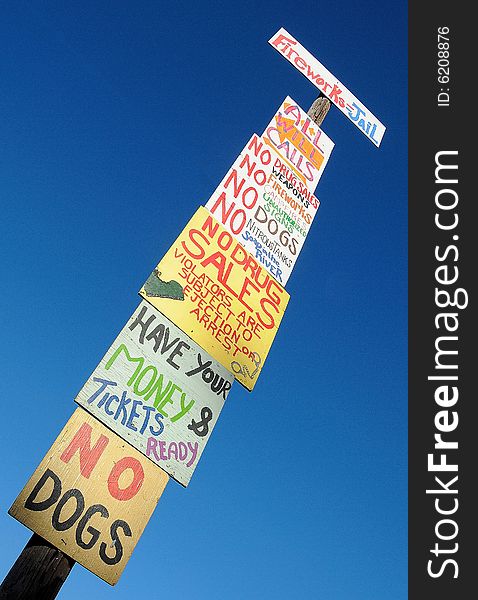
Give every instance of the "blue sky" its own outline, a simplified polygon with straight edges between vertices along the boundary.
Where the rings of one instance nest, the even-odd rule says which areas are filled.
[[[406,598],[407,389],[407,5],[402,2],[321,3],[315,2],[137,2],[11,2],[4,8],[0,30],[2,84],[0,166],[0,265],[3,294],[0,301],[3,426],[1,440],[0,518],[3,535],[0,558],[2,578],[30,536],[30,532],[6,514],[9,507],[75,408],[74,397],[139,302],[138,289],[199,205],[207,200],[253,132],[261,133],[287,94],[308,110],[317,90],[266,42],[282,25],[334,73],[388,128],[378,150],[337,110],[332,108],[322,127],[337,145],[316,191],[322,205],[287,287],[292,298],[258,383],[251,394],[235,384],[188,490],[171,480],[118,585],[113,589],[77,564],[64,586],[60,598],[125,598],[134,595],[174,599],[259,599],[392,600]]]

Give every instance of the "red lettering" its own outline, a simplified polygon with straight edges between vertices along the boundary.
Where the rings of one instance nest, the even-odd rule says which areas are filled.
[[[202,231],[207,231],[208,236],[213,239],[219,227],[219,223],[213,220],[213,218],[209,215],[206,219],[202,227]]]
[[[287,46],[290,44],[295,45],[297,42],[295,40],[288,38],[282,34],[279,34],[277,38],[271,44],[277,48],[278,48],[280,44],[284,44]]]
[[[230,221],[229,225],[232,232],[236,235],[240,233],[244,227],[246,223],[247,217],[245,211],[242,209],[238,209],[233,215]],[[239,216],[239,225],[235,225],[235,221]]]
[[[238,173],[236,169],[232,169],[231,173],[229,175],[224,184],[224,188],[227,189],[232,180],[233,182],[233,187],[234,191],[233,192],[234,198],[237,198],[240,192],[245,181],[244,177],[238,186]],[[242,167],[242,163],[240,166]]]
[[[219,206],[221,206],[221,222],[225,225],[230,218],[229,226],[232,232],[236,235],[240,233],[246,224],[247,218],[245,211],[242,209],[238,209],[233,212],[236,205],[233,201],[228,208],[226,204],[226,193],[223,191],[212,207],[211,211],[214,215]]]
[[[84,422],[78,430],[68,446],[61,455],[60,458],[63,462],[68,463],[75,453],[79,450],[80,474],[88,479],[91,473],[109,442],[109,440],[105,435],[101,434],[92,449],[91,446],[91,440],[92,428],[88,423]]]
[[[231,245],[233,240],[232,236],[226,231],[223,231],[219,236],[217,242],[218,246],[223,250],[227,251]]]
[[[246,277],[243,282],[242,288],[239,294],[238,298],[243,305],[247,307],[249,311],[252,311],[252,308],[248,305],[244,299],[244,296],[249,296],[250,294],[248,287],[251,286],[257,291],[259,291],[259,289],[250,279]]]
[[[337,104],[339,100],[339,96],[342,92],[342,90],[336,85],[338,84],[334,84],[333,88],[329,95],[330,99],[335,103]]]
[[[222,283],[226,282],[232,269],[233,265],[232,263],[227,264],[226,258],[223,254],[219,252],[215,252],[210,256],[204,259],[200,264],[204,267],[211,265],[217,269],[217,274],[218,280]]]
[[[269,150],[265,149],[261,152],[263,145],[262,139],[255,135],[251,139],[251,140],[248,146],[248,150],[253,150],[255,157],[256,157],[260,154],[260,160],[263,165],[267,165],[272,161],[272,156]]]
[[[203,240],[207,246],[209,245],[209,241],[202,232],[196,229],[191,229],[188,233],[190,239],[196,247],[198,249],[198,253],[194,253],[186,244],[184,240],[180,242],[184,250],[192,257],[196,259],[202,259],[205,255],[205,250],[200,243],[196,238],[197,237]]]
[[[214,215],[218,207],[221,206],[221,220],[223,224],[225,224],[235,206],[235,204],[233,201],[229,207],[227,207],[226,202],[226,195],[224,191],[223,191],[218,198],[212,207],[211,211]]]
[[[108,489],[112,497],[121,501],[127,501],[134,497],[140,489],[144,480],[144,471],[140,462],[136,459],[132,457],[125,457],[116,462],[108,478]],[[123,489],[119,487],[119,479],[123,472],[130,468],[133,472],[133,480],[127,487]]]
[[[261,314],[256,311],[256,316],[258,320],[263,326],[264,328],[268,329],[272,329],[275,324],[274,316],[267,310],[266,305],[270,305],[274,310],[277,314],[279,311],[277,305],[268,298],[261,298],[260,303],[261,307],[263,311],[269,318],[269,322],[264,322]]]
[[[231,254],[231,257],[236,263],[240,265],[245,263],[248,257],[246,250],[238,243],[233,250]],[[237,256],[238,253],[242,253],[242,258]]]
[[[251,164],[249,155],[247,153],[242,160],[239,166],[243,169],[246,164],[247,172],[247,176],[250,177],[254,171],[256,166],[256,162],[255,162]]]
[[[303,70],[307,65],[306,61],[301,57],[300,56],[296,56],[298,57],[294,60],[294,64],[300,69]]]
[[[257,201],[259,196],[257,190],[253,187],[248,187],[244,192],[242,196],[242,202],[245,207],[249,209],[253,209]],[[249,204],[246,201],[247,194],[252,195],[252,199]],[[252,192],[252,194],[248,193]]]

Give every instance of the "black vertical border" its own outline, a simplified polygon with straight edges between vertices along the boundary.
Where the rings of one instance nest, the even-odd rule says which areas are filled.
[[[478,199],[471,187],[471,161],[478,152],[471,149],[470,139],[475,136],[478,103],[471,88],[477,86],[478,32],[466,3],[440,1],[429,3],[413,1],[409,6],[409,598],[413,600],[467,599],[475,596],[474,578],[478,576],[478,551],[475,547],[476,518],[473,514],[476,501],[471,487],[478,478],[478,423],[474,417],[478,397],[473,385],[473,370],[478,371],[478,354],[475,341],[476,329],[472,324],[474,308],[478,255],[478,221],[473,218]],[[458,371],[439,371],[445,375],[458,374],[459,400],[451,410],[458,411],[459,427],[442,438],[458,441],[459,449],[446,451],[448,463],[458,462],[458,473],[430,473],[427,467],[427,454],[444,452],[434,449],[435,415],[442,408],[435,403],[434,392],[439,383],[426,379],[435,374],[435,340],[441,335],[456,335],[458,354],[447,362],[458,363]],[[442,186],[435,184],[435,153],[457,149],[458,156],[447,160],[458,162],[458,185],[448,185],[458,193],[458,225],[454,231],[442,231],[435,224],[435,194]],[[446,541],[437,538],[435,528],[439,520],[448,516],[437,514],[434,502],[437,497],[443,498],[441,507],[453,507],[455,495],[428,495],[425,490],[439,488],[434,479],[435,474],[446,482],[458,474],[457,488],[458,510],[448,518],[455,519],[459,528],[456,538]],[[455,334],[436,328],[435,317],[441,310],[435,305],[435,286],[452,292],[458,287],[466,288],[469,298],[468,307],[462,310],[450,307],[443,310],[458,312],[459,327]],[[449,84],[438,83],[438,27],[449,27]],[[458,268],[459,278],[457,284],[445,286],[436,283],[435,269],[445,263]],[[446,261],[440,263],[435,256],[435,248],[439,246],[441,253],[451,244],[458,246],[459,256],[455,263],[453,250]],[[429,560],[433,561],[431,570],[438,573],[447,558],[457,561],[459,577],[455,578],[455,566],[449,562],[439,577],[433,578],[428,573]],[[439,107],[436,100],[441,88],[449,88],[450,107]],[[431,551],[437,542],[443,549],[451,549],[456,541],[458,548],[455,553],[434,555]],[[444,536],[453,533],[453,525],[442,525],[440,531]]]

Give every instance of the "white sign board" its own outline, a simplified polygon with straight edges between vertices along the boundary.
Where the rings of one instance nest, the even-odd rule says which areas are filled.
[[[282,158],[265,143],[265,140],[254,134],[208,201],[206,207],[209,211],[252,255],[281,285],[285,285],[288,280],[304,242],[319,205],[319,201],[287,166]]]
[[[143,300],[77,396],[76,402],[159,466],[180,483],[187,486],[216,422],[234,380],[232,375],[162,314],[148,303]]]
[[[374,144],[379,147],[386,128],[350,91],[291,35],[282,27],[268,42],[279,52],[336,105],[362,132]]]
[[[334,143],[292,98],[287,97],[266,128],[262,136],[268,145],[277,152],[309,190],[313,193],[325,168],[331,153],[334,147]]]

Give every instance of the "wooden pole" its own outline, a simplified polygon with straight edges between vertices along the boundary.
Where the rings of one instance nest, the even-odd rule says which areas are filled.
[[[68,576],[75,562],[75,561],[35,533],[30,540],[8,573],[0,587],[0,600],[53,600],[57,595],[61,587]],[[317,125],[321,125],[330,108],[330,100],[321,94],[312,104],[307,114]]]
[[[313,103],[309,109],[307,113],[310,118],[319,126],[321,125],[330,108],[331,103],[328,98],[321,94]]]
[[[0,600],[51,600],[55,598],[74,565],[75,561],[35,533],[31,538],[8,573],[0,587]]]

